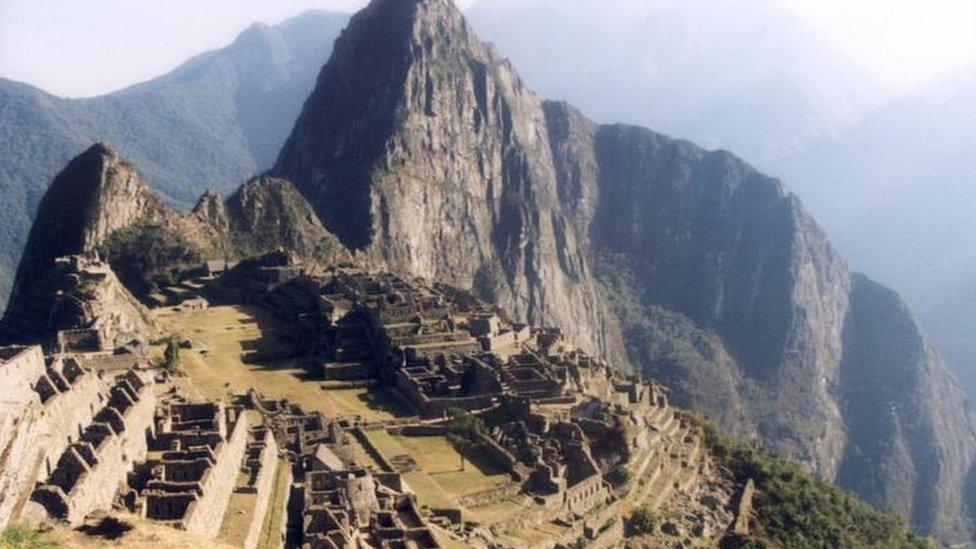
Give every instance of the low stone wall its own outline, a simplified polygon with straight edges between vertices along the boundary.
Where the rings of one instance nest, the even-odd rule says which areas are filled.
[[[237,419],[229,437],[221,446],[216,463],[209,471],[203,486],[203,495],[192,504],[184,521],[184,530],[213,539],[218,535],[231,494],[234,488],[246,448],[248,423],[245,415],[241,414]]]
[[[523,482],[528,479],[530,472],[527,467],[522,464],[510,453],[499,445],[488,436],[482,435],[479,441],[479,448],[507,472],[518,482]]]
[[[444,436],[447,428],[442,425],[404,425],[386,429],[391,435],[413,436]]]
[[[615,547],[624,537],[625,531],[623,517],[615,517],[610,524],[605,523],[599,527],[595,532],[589,532],[593,537],[586,544],[587,549],[602,549],[610,547]]]
[[[469,508],[490,505],[504,501],[518,495],[521,491],[521,485],[513,482],[505,485],[462,496],[457,499],[458,505]]]
[[[374,461],[380,465],[385,471],[391,472],[396,470],[394,467],[375,446],[366,434],[364,430],[357,426],[350,431],[357,440]]]
[[[265,445],[261,453],[259,474],[255,483],[256,489],[256,501],[249,530],[244,543],[244,549],[255,549],[259,541],[264,521],[269,509],[271,495],[275,488],[275,478],[279,462],[277,446],[272,431],[267,429],[264,441]]]

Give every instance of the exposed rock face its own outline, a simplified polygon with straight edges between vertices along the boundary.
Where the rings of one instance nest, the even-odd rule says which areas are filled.
[[[817,225],[780,181],[765,176],[726,152],[709,152],[632,126],[597,126],[566,104],[542,103],[524,87],[512,67],[474,37],[458,11],[446,0],[374,0],[344,31],[272,173],[292,179],[339,239],[369,263],[477,289],[523,320],[563,325],[586,348],[613,356],[629,356],[655,376],[675,382],[678,401],[709,411],[735,431],[755,434],[806,462],[822,476],[859,490],[864,497],[910,517],[916,528],[954,540],[968,538],[965,476],[973,461],[976,438],[960,392],[907,313],[891,293],[874,298],[831,247]],[[661,326],[684,330],[695,366],[663,361],[647,346]],[[875,346],[901,337],[916,342],[914,354],[897,356],[899,375],[881,373]],[[630,300],[620,300],[602,274],[608,256],[631,275]],[[886,434],[880,436],[861,412],[889,410],[893,402],[907,407],[894,415]],[[716,376],[707,374],[706,363],[714,363]]]
[[[381,0],[361,11],[336,43],[333,59],[326,66],[273,172],[295,182],[321,216],[328,228],[372,266],[391,268],[475,289],[494,298],[513,315],[538,323],[565,324],[583,347],[613,352],[623,348],[596,289],[585,258],[585,236],[577,233],[574,219],[562,208],[542,104],[524,85],[512,68],[472,34],[460,13],[449,2]]]
[[[942,533],[965,531],[967,524],[961,512],[976,493],[970,473],[976,448],[972,420],[963,392],[933,348],[921,335],[913,314],[896,294],[861,275],[855,275],[852,282],[851,303],[843,335],[843,359],[840,365],[840,398],[851,442],[845,449],[837,477],[840,483],[868,496],[869,502],[896,510],[915,524],[930,525],[934,531]]]
[[[194,209],[194,214],[205,221],[213,230],[222,248],[229,249],[233,257],[248,257],[279,248],[295,252],[300,257],[317,259],[325,263],[335,263],[349,259],[349,254],[332,234],[325,230],[312,208],[291,183],[285,180],[272,178],[260,178],[245,183],[224,202],[212,192],[205,195]]]

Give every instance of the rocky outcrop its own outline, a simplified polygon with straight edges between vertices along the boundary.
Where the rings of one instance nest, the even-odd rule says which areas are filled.
[[[28,85],[0,78],[0,210],[4,215],[0,223],[0,312],[4,306],[37,209],[47,186],[64,165],[96,141],[108,141],[137,166],[142,174],[166,200],[189,207],[208,185],[225,195],[257,171],[267,169],[274,161],[314,83],[318,71],[329,56],[333,42],[350,17],[345,13],[309,11],[273,26],[257,24],[244,31],[228,46],[196,56],[167,74],[105,96],[73,99],[60,98]]]
[[[198,262],[208,259],[238,259],[282,248],[304,259],[333,263],[349,260],[349,253],[322,226],[309,205],[287,180],[261,178],[246,183],[226,201],[211,191],[204,195],[190,214],[179,213],[165,205],[130,164],[105,145],[97,144],[72,161],[51,185],[43,201],[20,265],[13,296],[0,324],[0,343],[45,344],[54,347],[58,331],[97,328],[111,339],[133,333],[152,333],[152,321],[145,309],[132,294],[143,295],[146,289],[132,284],[143,280],[142,273],[131,271],[194,267],[180,263],[191,258]],[[108,264],[99,260],[98,253],[105,252]],[[116,277],[116,272],[127,283],[127,288]]]
[[[976,442],[961,396],[914,324],[893,322],[889,307],[864,307],[862,285],[797,200],[780,181],[765,176],[725,151],[712,152],[632,126],[597,126],[566,104],[541,102],[523,84],[510,64],[476,39],[453,4],[445,0],[374,0],[344,31],[272,173],[293,180],[332,231],[366,263],[471,287],[522,320],[563,325],[586,349],[633,360],[651,374],[677,382],[677,400],[712,412],[734,431],[752,433],[805,462],[825,478],[856,488],[867,498],[911,517],[916,528],[953,540],[969,538],[964,480]],[[883,445],[870,442],[876,435],[850,403],[851,372],[870,372],[870,353],[856,351],[873,329],[880,340],[910,336],[924,351],[902,364],[904,376],[871,376],[875,390],[859,390],[860,404],[887,410],[884,393],[912,403],[928,427],[891,430]],[[685,332],[680,342],[691,351],[669,350],[678,364],[646,349],[661,328]],[[858,472],[887,461],[898,466],[874,482]],[[606,282],[607,266],[629,272],[629,283],[613,287]],[[907,451],[889,461],[892,447],[945,449],[933,455]],[[900,491],[920,499],[910,508],[885,494]],[[929,470],[917,483],[897,480],[902,472]],[[928,516],[915,511],[937,501]],[[707,374],[708,361],[715,363],[715,377]]]
[[[134,167],[122,160],[117,153],[103,144],[96,144],[70,162],[67,166],[53,181],[39,206],[37,221],[32,228],[18,269],[10,304],[11,308],[22,307],[24,295],[33,280],[39,277],[58,257],[93,252],[112,233],[142,220],[163,223],[174,217],[162,201],[149,190],[149,186],[138,176]]]
[[[295,252],[299,257],[312,258],[324,263],[331,264],[349,260],[350,256],[335,236],[325,230],[311,206],[289,181],[273,178],[258,178],[244,184],[224,202],[213,193],[207,193],[192,212],[212,229],[218,242],[217,247],[229,250],[232,257],[249,257],[280,248]]]

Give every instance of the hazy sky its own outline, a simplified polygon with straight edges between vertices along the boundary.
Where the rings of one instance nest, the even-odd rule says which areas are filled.
[[[160,75],[195,54],[227,44],[238,33],[254,21],[274,23],[307,9],[353,10],[366,3],[361,0],[0,0],[0,76],[28,82],[56,94],[67,96],[97,95]],[[769,0],[782,3],[809,20],[853,59],[897,89],[910,88],[976,61],[976,0]],[[476,0],[460,0],[463,8]]]

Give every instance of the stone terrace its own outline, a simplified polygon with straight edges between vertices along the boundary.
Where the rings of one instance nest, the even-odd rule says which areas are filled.
[[[194,403],[173,402],[162,405],[156,417],[155,435],[149,442],[149,457],[130,477],[126,500],[129,506],[145,518],[166,523],[181,529],[213,538],[218,534],[228,501],[236,483],[244,459],[248,438],[248,423],[240,408],[226,407],[220,402]]]

